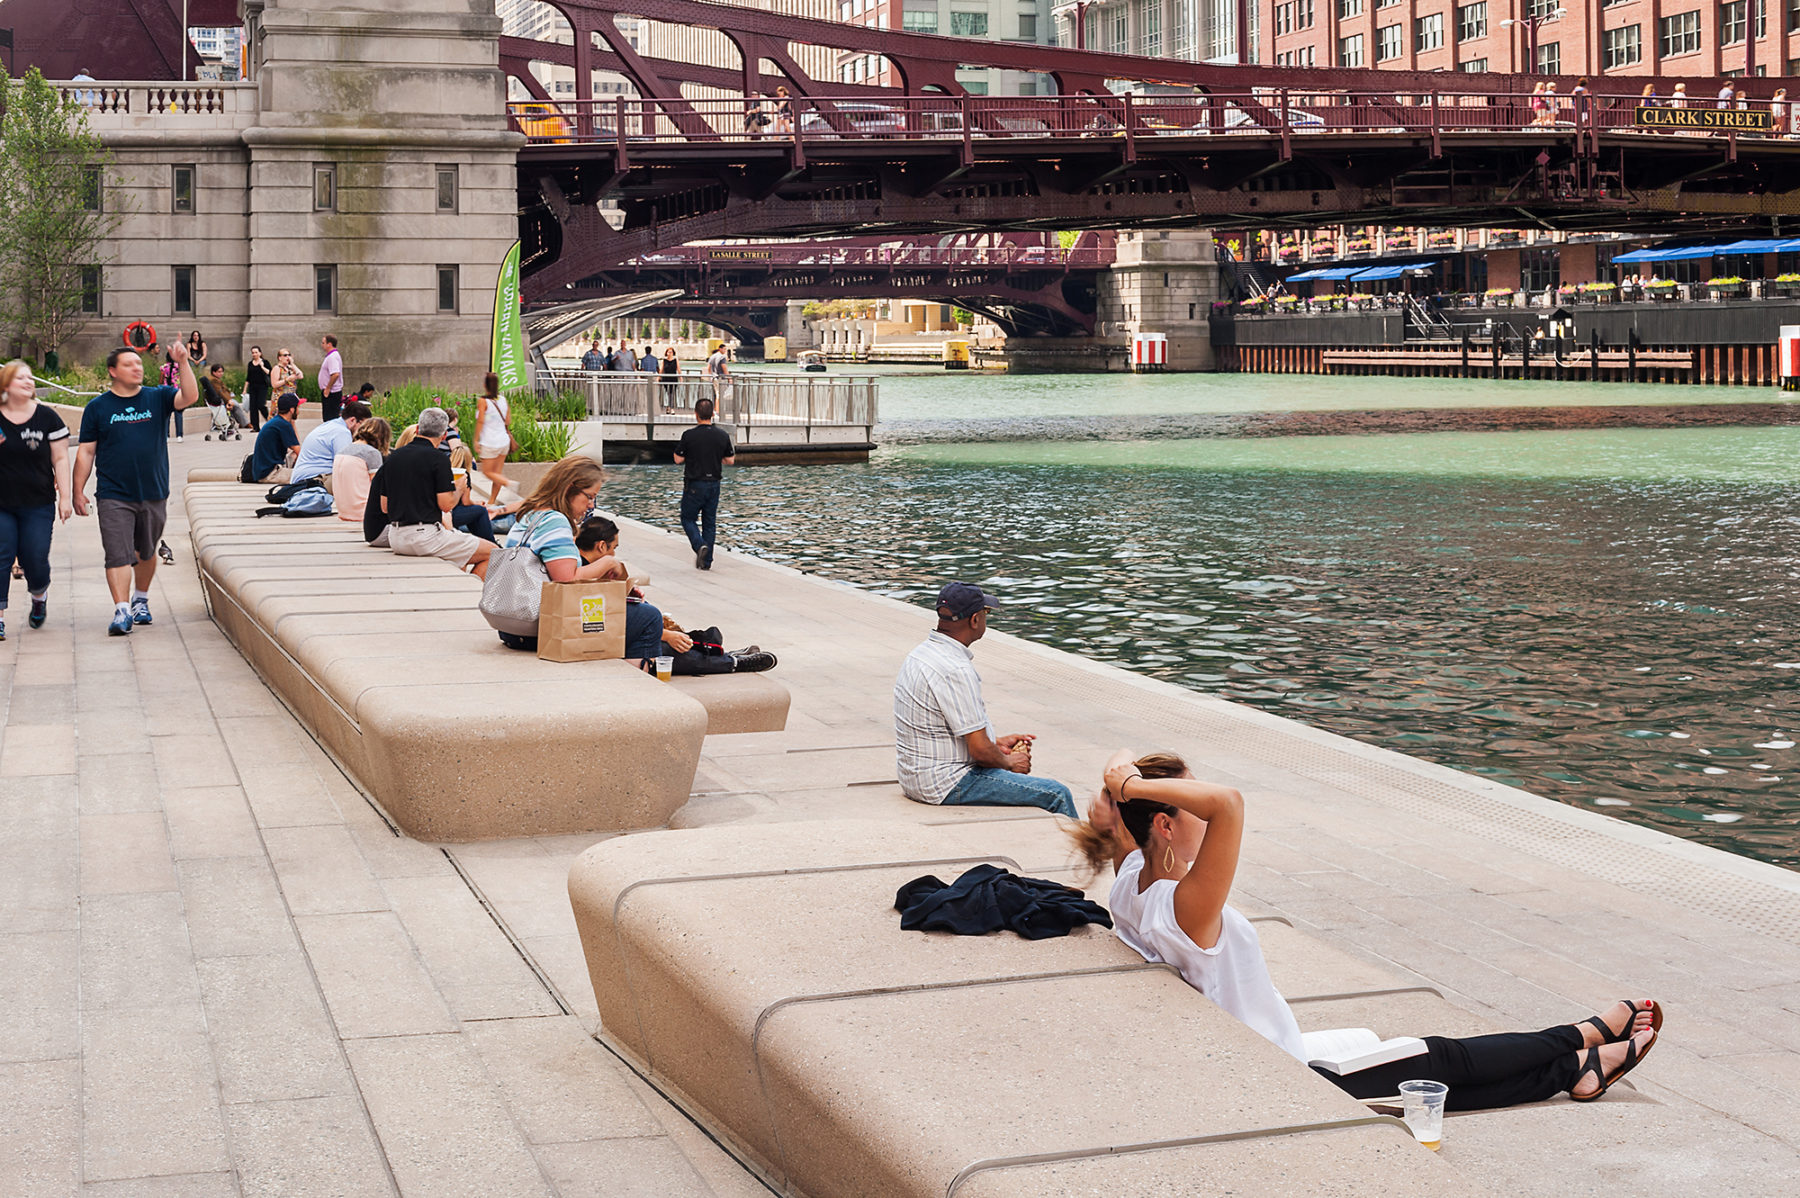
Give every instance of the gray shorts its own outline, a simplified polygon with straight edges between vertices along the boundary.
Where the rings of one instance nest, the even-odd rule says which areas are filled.
[[[106,569],[132,566],[141,561],[154,560],[166,523],[166,500],[143,501],[139,502],[99,498],[97,502],[97,516]]]

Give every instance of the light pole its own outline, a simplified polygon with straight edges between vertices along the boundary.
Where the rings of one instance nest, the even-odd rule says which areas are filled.
[[[1507,19],[1500,22],[1502,29],[1511,29],[1516,25],[1524,28],[1527,34],[1528,74],[1539,74],[1537,58],[1539,28],[1556,21],[1568,13],[1566,8],[1559,7],[1553,10],[1532,14],[1516,19]]]

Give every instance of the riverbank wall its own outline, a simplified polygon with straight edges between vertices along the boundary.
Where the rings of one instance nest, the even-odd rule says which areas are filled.
[[[1401,310],[1235,315],[1214,323],[1214,341],[1219,370],[1242,373],[1387,375],[1401,377],[1495,378],[1747,386],[1779,386],[1778,347],[1780,327],[1800,323],[1800,299],[1687,303],[1575,303],[1556,309],[1496,307],[1446,310],[1435,329],[1421,329]],[[1552,335],[1552,319],[1559,312],[1567,323],[1560,341]]]

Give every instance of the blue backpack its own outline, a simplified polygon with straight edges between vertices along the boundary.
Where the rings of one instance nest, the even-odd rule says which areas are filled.
[[[290,497],[283,506],[282,516],[291,517],[305,517],[328,516],[334,514],[333,496],[319,486],[302,490]]]

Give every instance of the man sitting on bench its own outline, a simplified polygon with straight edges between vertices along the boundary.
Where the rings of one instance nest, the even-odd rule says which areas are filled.
[[[970,646],[986,632],[988,610],[997,606],[978,586],[954,581],[943,587],[937,603],[938,628],[906,657],[894,688],[895,738],[899,781],[906,797],[927,804],[1033,806],[1075,818],[1070,790],[1057,780],[1030,775],[1032,733],[994,737],[988,721]]]

